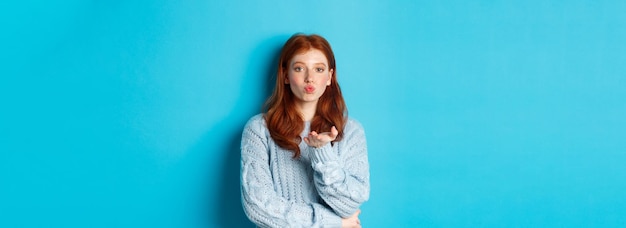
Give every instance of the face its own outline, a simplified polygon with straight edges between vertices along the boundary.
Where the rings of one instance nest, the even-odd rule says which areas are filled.
[[[326,56],[320,51],[316,49],[312,49],[295,55],[289,62],[285,84],[289,84],[289,85],[292,92],[300,103],[312,103],[316,104],[318,100],[324,92],[327,86],[331,85],[331,79],[333,71],[329,66]]]

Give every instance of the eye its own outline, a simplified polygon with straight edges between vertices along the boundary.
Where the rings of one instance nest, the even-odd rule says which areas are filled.
[[[304,69],[301,67],[296,67],[295,66],[294,71],[299,72],[300,72]]]
[[[325,69],[323,68],[316,68],[316,70],[315,68],[316,72],[320,73],[324,72]]]

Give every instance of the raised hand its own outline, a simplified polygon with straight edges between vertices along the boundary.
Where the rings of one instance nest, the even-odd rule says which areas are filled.
[[[334,125],[329,132],[318,133],[314,131],[310,132],[308,136],[303,139],[307,145],[318,148],[323,146],[332,141],[335,140],[338,134],[338,131]]]

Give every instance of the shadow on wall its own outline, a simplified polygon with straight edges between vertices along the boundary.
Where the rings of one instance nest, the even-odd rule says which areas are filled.
[[[289,37],[288,35],[274,37],[263,42],[251,53],[248,68],[243,76],[242,85],[237,103],[227,118],[222,120],[213,130],[213,137],[223,137],[223,140],[217,140],[225,143],[220,146],[225,154],[223,164],[221,171],[220,189],[214,200],[218,203],[214,211],[217,211],[216,219],[219,223],[220,227],[254,227],[244,213],[241,201],[240,178],[240,148],[241,134],[244,126],[248,119],[261,112],[261,108],[266,98],[270,96],[274,86],[275,75],[281,48],[284,43]],[[258,91],[261,93],[252,93],[249,91]]]

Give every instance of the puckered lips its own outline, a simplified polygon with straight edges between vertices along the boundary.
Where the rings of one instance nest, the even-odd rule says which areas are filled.
[[[306,93],[310,93],[308,94],[314,93],[316,88],[312,85],[306,85],[304,89]]]

